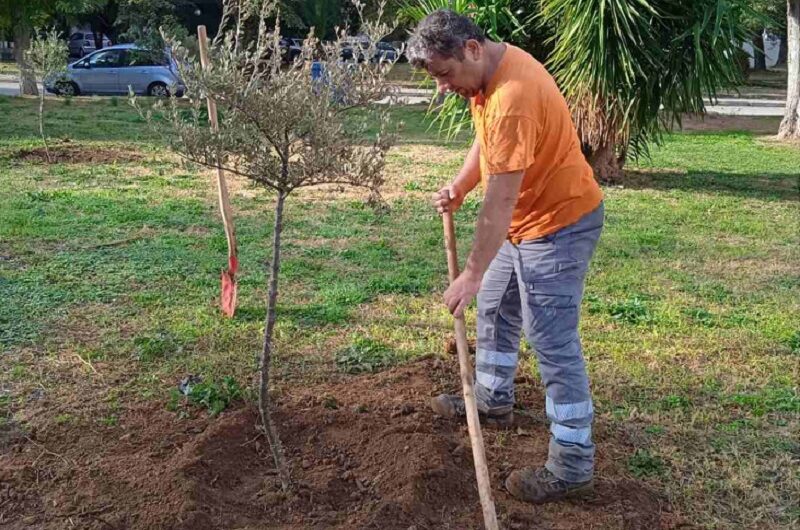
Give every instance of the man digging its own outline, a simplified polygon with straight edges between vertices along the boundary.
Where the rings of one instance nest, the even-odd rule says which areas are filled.
[[[591,435],[593,412],[589,383],[578,334],[579,311],[587,269],[601,233],[604,215],[601,191],[583,155],[569,109],[553,79],[539,62],[518,47],[486,39],[480,29],[468,18],[447,10],[436,11],[420,22],[408,44],[409,61],[435,78],[439,92],[454,92],[469,100],[476,137],[454,182],[434,194],[434,205],[440,213],[456,211],[466,196],[481,181],[485,194],[477,223],[475,239],[463,272],[444,293],[445,304],[458,317],[477,294],[478,311],[475,395],[483,423],[508,427],[513,421],[514,385],[521,329],[535,350],[546,394],[546,412],[552,426],[548,460],[543,467],[515,470],[506,481],[506,488],[516,498],[538,504],[591,492],[595,449]],[[430,402],[435,413],[447,418],[463,418],[466,412],[462,396],[440,395]]]

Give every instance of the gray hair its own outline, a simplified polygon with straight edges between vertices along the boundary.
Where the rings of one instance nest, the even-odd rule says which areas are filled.
[[[464,59],[464,48],[467,40],[475,40],[481,43],[485,41],[484,33],[470,18],[448,9],[441,9],[433,12],[424,18],[417,26],[408,42],[407,56],[410,63],[416,68],[426,68],[429,61],[436,55],[446,58],[456,58],[460,60]]]

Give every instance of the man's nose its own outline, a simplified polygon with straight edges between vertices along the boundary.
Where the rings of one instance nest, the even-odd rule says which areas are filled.
[[[448,83],[442,81],[437,79],[436,81],[437,85],[437,89],[440,94],[444,94],[447,93],[450,88]]]

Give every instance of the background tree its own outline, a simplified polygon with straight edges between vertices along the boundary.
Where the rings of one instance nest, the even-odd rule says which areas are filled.
[[[14,51],[14,58],[20,70],[20,93],[24,95],[38,95],[38,90],[34,73],[27,59],[27,51],[30,45],[34,28],[49,26],[57,15],[69,16],[81,14],[92,10],[106,0],[0,0],[0,28],[13,33]]]
[[[68,48],[60,33],[55,30],[52,30],[43,35],[37,35],[27,52],[27,61],[31,66],[35,76],[45,79],[59,74],[65,70],[68,59]],[[41,90],[38,113],[39,119],[39,129],[45,149],[46,159],[51,162],[48,144],[44,130],[44,111],[45,93]]]
[[[281,66],[278,29],[268,30],[268,24],[274,19],[273,4],[266,1],[260,9],[254,2],[228,2],[222,36],[211,49],[211,67],[205,70],[172,38],[170,43],[178,56],[182,76],[187,88],[188,106],[173,99],[165,106],[157,105],[153,111],[142,110],[134,97],[133,103],[179,155],[191,161],[250,179],[275,192],[274,225],[263,344],[260,356],[258,393],[260,415],[284,489],[289,487],[289,472],[278,433],[272,421],[269,396],[271,359],[274,350],[273,333],[275,325],[285,200],[299,187],[327,184],[356,186],[367,189],[373,201],[379,201],[386,152],[394,140],[388,132],[388,108],[375,102],[390,95],[391,89],[385,78],[388,69],[369,62],[357,63],[340,61],[341,41],[325,44],[312,39],[304,42],[302,60],[287,66]],[[360,29],[369,37],[373,53],[374,44],[391,29],[381,22],[363,21]],[[206,96],[216,101],[220,117],[218,132],[210,130],[206,109]],[[258,27],[254,42],[246,42],[246,33],[238,30],[252,20]],[[379,132],[371,140],[365,141],[366,130],[377,123]],[[317,62],[319,75],[312,79],[309,62],[313,57]]]
[[[297,13],[302,21],[305,28],[314,28],[314,35],[319,39],[330,39],[335,38],[335,28],[342,26],[345,20],[344,2],[341,0],[303,0],[295,3]]]
[[[127,42],[135,42],[148,49],[155,50],[162,50],[165,45],[161,32],[177,39],[184,40],[190,35],[187,25],[183,23],[182,18],[190,16],[199,8],[192,0],[122,0],[116,23],[121,30],[119,34],[120,40]]]
[[[779,129],[778,137],[782,139],[800,139],[800,0],[787,0],[787,40],[788,54],[787,69],[788,77],[786,111]]]
[[[120,0],[108,0],[97,6],[94,10],[81,14],[76,17],[76,22],[81,25],[88,25],[93,33],[95,44],[95,48],[99,49],[103,47],[103,36],[107,37],[114,43],[119,42],[119,34],[117,21],[120,9]]]

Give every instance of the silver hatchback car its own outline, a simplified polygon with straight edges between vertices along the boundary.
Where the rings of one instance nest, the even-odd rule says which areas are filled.
[[[135,94],[162,97],[173,95],[180,97],[186,89],[179,76],[176,64],[166,53],[158,54],[131,44],[121,44],[99,50],[68,66],[65,74],[45,79],[44,85],[47,91],[60,95],[103,94],[128,95],[130,86]]]

